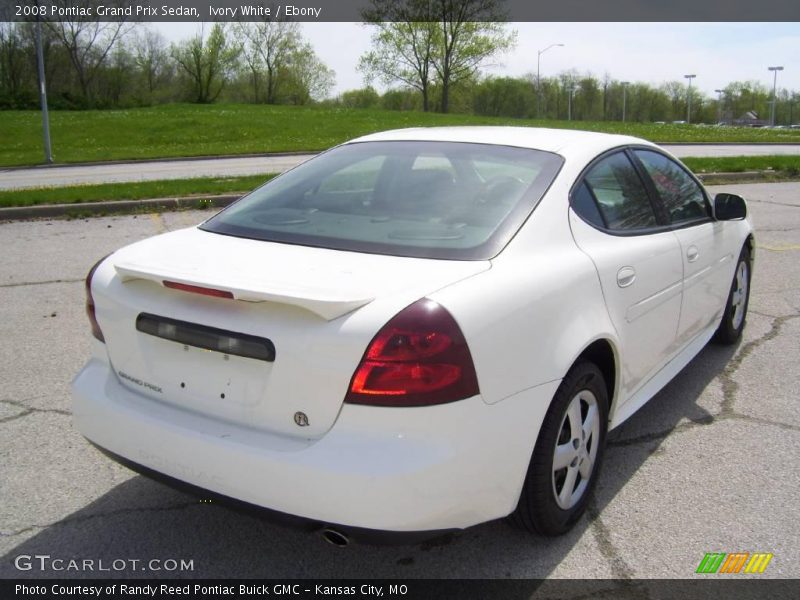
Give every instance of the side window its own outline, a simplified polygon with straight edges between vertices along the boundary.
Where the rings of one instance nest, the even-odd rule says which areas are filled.
[[[631,231],[658,226],[657,219],[642,181],[627,156],[621,151],[601,160],[585,175],[584,180],[572,198],[573,209],[590,223],[612,230]]]
[[[644,150],[635,150],[635,154],[641,161],[652,180],[666,208],[672,223],[681,223],[709,217],[705,195],[700,186],[686,172],[680,165],[660,153]]]
[[[600,213],[593,195],[584,180],[575,192],[572,199],[572,207],[579,215],[592,224],[598,227],[605,228],[606,224],[603,219]]]

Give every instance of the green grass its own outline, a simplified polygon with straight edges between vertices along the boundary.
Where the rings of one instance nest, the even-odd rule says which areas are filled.
[[[200,178],[177,180],[166,180],[43,188],[0,191],[0,207],[27,206],[46,204],[75,204],[114,200],[133,200],[192,196],[201,194],[209,195],[246,192],[272,178],[274,174],[224,178]]]
[[[692,158],[685,158],[681,160],[696,173],[738,173],[746,171],[761,171],[772,170],[788,177],[795,177],[800,176],[800,156],[782,155],[764,156],[714,157]]]
[[[401,127],[474,124],[538,126],[581,129],[629,134],[658,142],[800,142],[800,130],[782,130],[609,122],[545,121],[361,109],[220,104],[216,105],[171,104],[162,106],[123,110],[91,111],[51,111],[51,131],[54,159],[60,163],[168,157],[321,150],[348,139],[371,132]],[[0,166],[38,164],[42,162],[41,118],[39,111],[0,111]]]
[[[104,201],[180,197],[247,192],[275,176],[274,173],[240,177],[224,177],[150,181],[26,189],[20,190],[0,191],[0,207],[25,206],[45,204],[77,204]],[[777,178],[800,179],[800,156],[758,156],[754,157],[686,158],[682,161],[696,173],[734,173],[738,172],[774,170]]]

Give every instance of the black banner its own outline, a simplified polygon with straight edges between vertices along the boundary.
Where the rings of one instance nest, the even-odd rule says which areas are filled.
[[[165,22],[247,21],[286,19],[310,22],[348,22],[363,21],[366,10],[375,15],[375,6],[380,6],[380,19],[389,21],[406,12],[405,5],[413,0],[377,0],[374,6],[371,0],[234,0],[0,0],[0,21],[27,21],[39,19],[47,21],[124,21]],[[793,0],[673,0],[668,1],[632,0],[471,0],[472,8],[468,20],[482,21],[551,22],[727,22],[800,21],[800,2]],[[415,20],[437,20],[437,0],[430,0],[424,16],[415,15]]]
[[[640,580],[322,580],[99,580],[0,580],[0,597],[4,600],[30,598],[67,600],[84,599],[101,600],[123,598],[134,600],[230,600],[240,598],[284,598],[296,600],[331,598],[351,598],[361,600],[376,598],[412,600],[432,598],[456,598],[460,600],[506,599],[559,600],[594,598],[620,600],[644,598],[651,600],[689,600],[715,598],[730,600],[796,600],[800,595],[800,580],[752,579],[719,579],[700,576],[689,580],[644,579]]]

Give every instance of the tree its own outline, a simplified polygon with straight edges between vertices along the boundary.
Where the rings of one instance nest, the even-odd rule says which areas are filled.
[[[475,113],[480,115],[522,118],[531,117],[530,111],[535,105],[536,98],[534,89],[530,82],[521,78],[498,77],[485,79],[473,88],[473,109]]]
[[[293,56],[302,46],[298,23],[284,20],[265,20],[236,24],[236,31],[243,40],[242,49],[242,56],[251,74],[255,102],[259,102],[259,83],[263,77],[266,85],[264,101],[268,104],[277,103],[281,75],[286,73]]]
[[[217,22],[212,28],[210,33],[206,38],[203,26],[193,38],[172,47],[172,56],[191,83],[194,100],[198,103],[211,103],[217,99],[223,88],[238,57],[240,51],[239,47],[228,43],[225,33],[225,26]]]
[[[0,106],[5,106],[23,108],[27,103],[32,101],[34,94],[31,90],[35,83],[31,76],[35,71],[35,66],[31,60],[33,50],[23,31],[24,25],[6,22],[0,22]]]
[[[432,65],[433,53],[438,34],[438,26],[436,22],[426,21],[396,20],[405,15],[408,19],[417,18],[425,15],[412,16],[400,14],[383,14],[381,18],[393,18],[390,22],[380,21],[370,23],[378,29],[372,39],[373,50],[362,56],[357,67],[365,75],[365,79],[368,83],[377,78],[388,85],[398,82],[417,90],[421,93],[423,111],[428,112],[430,107],[430,89],[433,72]]]
[[[475,78],[478,69],[491,57],[514,46],[517,33],[507,33],[503,24],[498,22],[503,16],[500,10],[501,0],[372,0],[372,7],[361,14],[365,21],[378,29],[373,38],[373,50],[362,57],[358,67],[370,78],[378,76],[387,84],[399,82],[419,90],[423,97],[423,109],[428,110],[431,83],[434,78],[441,90],[440,111],[448,112],[450,105],[450,93],[453,86]]]
[[[89,106],[93,106],[93,93],[92,84],[116,42],[130,31],[133,26],[123,20],[104,22],[97,20],[86,20],[84,21],[55,21],[46,23],[47,27],[66,52],[77,78],[83,100]],[[98,1],[94,0],[87,3],[92,7],[98,6]],[[59,0],[57,4],[68,5],[64,0]]]
[[[682,120],[686,118],[686,87],[682,82],[673,80],[662,85],[661,89],[669,99],[671,107],[671,112],[668,120]]]
[[[339,99],[339,103],[346,108],[372,108],[377,106],[381,102],[381,97],[373,87],[366,87],[365,88],[346,91],[342,93]]]
[[[435,69],[442,89],[440,110],[444,113],[448,112],[451,87],[462,81],[473,78],[480,66],[488,59],[498,53],[511,49],[516,43],[516,32],[507,33],[503,24],[498,22],[502,16],[499,10],[500,0],[437,0],[436,4],[441,32],[439,42],[435,47],[432,63]]]
[[[151,96],[162,80],[168,76],[170,71],[169,58],[164,37],[158,31],[147,28],[141,34],[137,36],[134,42],[134,48],[135,64],[145,81],[148,92]]]
[[[303,105],[314,99],[321,99],[328,95],[335,84],[335,72],[324,64],[316,54],[310,44],[304,42],[292,54],[286,67],[286,71],[284,76],[287,81],[288,97],[293,104]]]

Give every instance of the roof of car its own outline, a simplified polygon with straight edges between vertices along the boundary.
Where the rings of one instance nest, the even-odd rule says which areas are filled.
[[[595,152],[631,144],[654,145],[647,141],[636,137],[566,129],[556,129],[529,127],[466,126],[464,127],[427,127],[400,129],[375,133],[355,139],[348,143],[370,141],[437,141],[493,144],[536,149],[562,154],[569,153],[569,148],[579,146],[584,150],[588,144]]]

